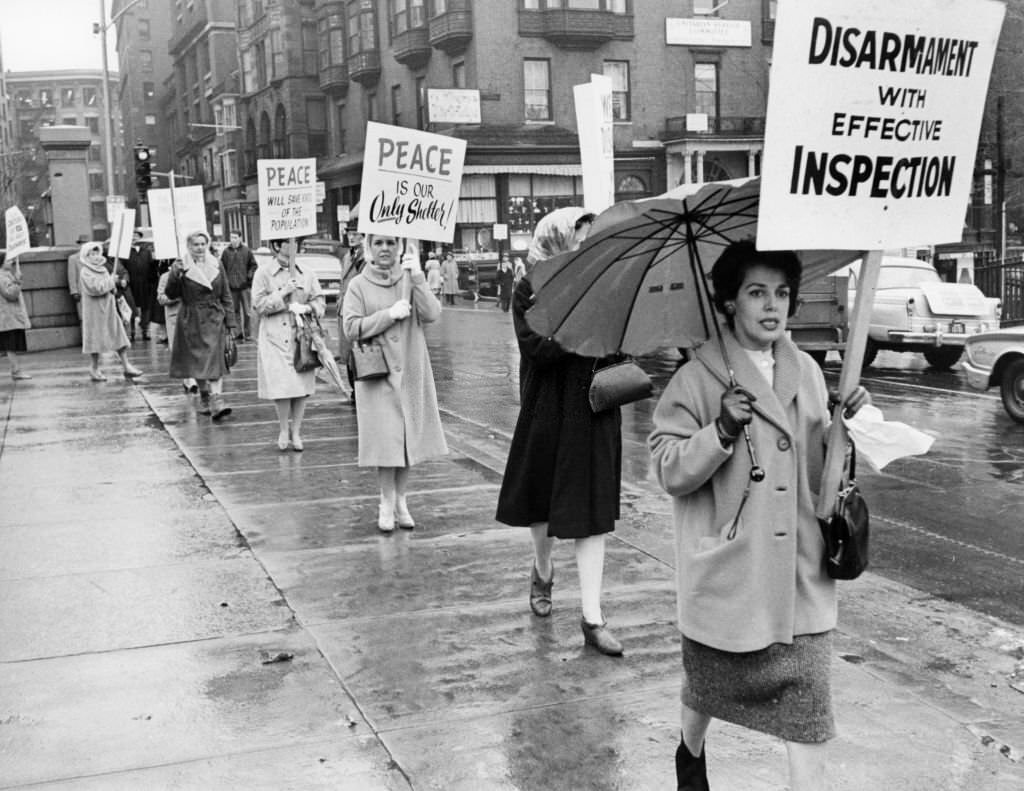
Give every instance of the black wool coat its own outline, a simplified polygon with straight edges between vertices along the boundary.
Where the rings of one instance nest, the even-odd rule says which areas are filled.
[[[533,290],[528,278],[522,278],[513,295],[513,320],[521,355],[520,370],[521,405],[498,501],[496,520],[512,526],[527,526],[540,522],[549,522],[548,535],[557,538],[580,538],[612,531],[619,514],[621,471],[621,416],[618,408],[594,415],[589,405],[588,392],[596,360],[569,353],[552,340],[541,337],[526,325],[525,314],[533,302]]]

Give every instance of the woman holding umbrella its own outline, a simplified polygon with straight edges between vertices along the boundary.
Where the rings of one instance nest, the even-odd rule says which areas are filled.
[[[829,426],[829,393],[819,366],[786,337],[786,322],[796,309],[802,264],[793,252],[759,252],[749,240],[729,245],[711,270],[715,306],[729,325],[719,342],[704,343],[669,382],[655,410],[649,444],[654,472],[661,486],[673,496],[677,555],[677,615],[683,643],[682,741],[676,753],[677,788],[698,791],[708,790],[703,739],[713,717],[783,738],[786,742],[792,791],[817,791],[826,786],[823,744],[835,735],[830,692],[831,633],[836,624],[836,590],[824,567],[824,546],[815,512]],[[852,416],[871,398],[859,387],[845,400],[845,415]]]
[[[439,413],[434,381],[423,326],[440,318],[441,304],[428,288],[417,253],[406,253],[399,264],[397,237],[369,234],[364,241],[367,264],[351,281],[344,297],[342,311],[344,332],[351,341],[380,344],[389,369],[386,377],[355,381],[359,466],[376,467],[380,493],[378,527],[381,532],[392,532],[396,526],[412,530],[416,525],[407,505],[406,492],[411,467],[424,459],[448,453]]]
[[[526,323],[525,313],[533,304],[534,295],[529,274],[520,281],[513,296],[513,320],[521,356],[520,369],[521,405],[498,501],[496,520],[508,525],[530,527],[534,547],[529,602],[533,613],[540,618],[551,614],[554,571],[551,555],[555,539],[573,539],[580,581],[582,612],[581,627],[585,643],[606,655],[621,656],[623,647],[608,629],[600,607],[606,534],[612,532],[619,515],[621,468],[621,417],[617,408],[594,414],[588,400],[588,387],[598,360],[571,354],[554,341],[537,334]],[[545,216],[537,226],[527,259],[531,266],[561,252],[574,249],[584,239],[594,216],[579,208],[566,207]]]
[[[296,322],[302,314],[313,313],[318,319],[325,313],[325,300],[317,278],[312,271],[304,270],[290,260],[297,243],[293,240],[276,240],[269,242],[276,255],[274,262],[258,269],[253,281],[253,308],[260,317],[257,348],[258,398],[274,400],[279,423],[278,449],[285,452],[290,445],[298,453],[304,450],[301,428],[308,397],[315,392],[315,370],[300,372],[294,368]]]

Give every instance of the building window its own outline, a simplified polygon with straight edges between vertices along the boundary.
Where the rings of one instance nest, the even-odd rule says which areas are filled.
[[[144,121],[145,125],[150,126],[155,126],[157,122],[157,117],[153,114],[148,114],[144,116]]]
[[[220,175],[222,184],[226,187],[230,187],[236,185],[239,181],[237,151],[233,149],[223,152],[219,155],[220,165]]]
[[[155,98],[155,83],[147,81],[142,83],[143,100],[150,101]]]
[[[377,39],[374,12],[374,4],[369,0],[350,0],[348,7],[349,57],[364,51],[377,49]]]
[[[140,40],[146,41],[150,39],[150,19],[140,17],[137,21],[138,25],[138,35]]]
[[[336,126],[335,133],[336,149],[339,154],[346,154],[346,133],[345,112],[346,106],[344,102],[338,102],[336,106],[335,113]]]
[[[629,61],[604,61],[603,70],[604,75],[611,78],[612,84],[612,115],[614,121],[627,121],[631,119],[630,96]]]
[[[21,119],[19,122],[19,137],[23,139],[32,138],[35,134],[35,122],[29,119]]]
[[[275,158],[288,158],[290,154],[287,135],[287,119],[285,110],[283,106],[279,104],[275,113],[273,151]]]
[[[543,9],[556,9],[564,7],[583,10],[601,10],[616,13],[627,13],[627,0],[522,0],[522,10],[535,11]]]
[[[257,147],[257,159],[269,159],[271,155],[271,127],[269,115],[265,112],[262,112],[260,119],[259,137]],[[255,171],[255,163],[253,168]]]
[[[709,120],[709,129],[714,129],[718,113],[718,65],[714,63],[695,63],[694,68],[695,90],[695,112],[706,114]]]
[[[582,205],[582,181],[581,177],[543,175],[513,174],[508,177],[508,199],[506,211],[510,235],[509,242],[512,250],[527,250],[534,228],[541,218],[555,209],[567,206]]]
[[[253,49],[249,48],[241,52],[242,78],[242,91],[248,93],[253,92],[258,89],[257,71],[255,63],[255,54]]]
[[[139,52],[140,61],[142,70],[146,72],[153,72],[153,56],[151,50],[144,49],[140,49]]]
[[[88,161],[95,162],[101,162],[101,149],[99,143],[93,142],[90,146],[88,152]]]
[[[90,87],[85,87],[82,92],[83,98],[83,105],[91,107],[97,105],[97,89]]]
[[[552,121],[551,104],[550,61],[546,59],[524,59],[524,111],[525,119],[529,121]]]
[[[302,50],[302,54],[303,58],[302,65],[304,75],[311,76],[316,76],[318,71],[318,61],[316,22],[309,22],[303,22],[301,26]]]
[[[426,128],[427,124],[426,111],[426,79],[423,77],[417,77],[415,81],[416,119],[416,128],[421,130]]]
[[[61,105],[64,107],[73,107],[76,103],[76,89],[73,87],[69,88],[61,88]]]
[[[424,6],[424,0],[392,0],[391,35],[395,36],[406,32],[411,29],[422,27],[426,24],[426,18]]]
[[[308,157],[324,157],[328,154],[327,137],[326,101],[321,97],[306,98],[306,113],[308,125]]]
[[[377,121],[379,118],[378,97],[375,91],[366,94],[367,100],[367,121]]]
[[[54,107],[54,92],[53,88],[41,88],[39,91],[39,105],[42,107]]]
[[[15,95],[15,103],[18,108],[28,108],[32,107],[33,103],[31,96],[31,92],[28,90],[18,90]]]
[[[105,200],[91,201],[91,218],[93,225],[106,224],[107,220],[106,207]]]
[[[458,89],[462,89],[466,88],[466,67],[464,61],[454,62],[452,66],[452,86]]]
[[[447,9],[448,4],[447,0],[431,0],[429,8],[431,17],[435,17],[443,14],[447,12],[448,8]]]
[[[91,191],[103,191],[103,173],[88,173],[89,187]]]
[[[704,16],[716,14],[717,10],[717,7],[721,5],[721,0],[693,0],[693,11],[694,15],[704,15]]]
[[[402,112],[401,89],[401,85],[394,85],[391,89],[392,119],[392,125],[397,126],[402,126]]]
[[[245,152],[245,164],[246,174],[256,172],[256,164],[258,141],[256,130],[256,126],[252,118],[248,118],[246,126],[245,143],[246,147]]]
[[[86,124],[92,133],[93,134],[99,134],[99,117],[87,117],[86,120]]]
[[[255,88],[259,89],[267,86],[267,57],[265,41],[258,41],[253,48],[253,56],[255,64]]]
[[[281,44],[281,33],[279,29],[272,29],[269,35],[271,61],[268,69],[272,80],[283,78],[286,74],[284,53]]]
[[[74,116],[64,116],[61,121],[62,125],[71,125],[73,126],[78,124],[77,118]]]

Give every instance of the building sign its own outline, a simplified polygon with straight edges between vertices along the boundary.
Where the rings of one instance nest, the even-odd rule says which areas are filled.
[[[299,159],[261,159],[257,161],[257,176],[260,225],[260,235],[262,240],[284,239],[314,234],[317,230],[316,213],[316,158]]]
[[[752,41],[751,24],[749,20],[732,20],[697,18],[666,18],[666,41],[667,45],[733,47],[751,47]]]
[[[186,239],[193,231],[207,231],[204,195],[203,186],[195,185],[183,187],[149,190],[148,199],[150,210],[150,217],[153,233],[154,257],[158,259],[167,259],[180,258],[187,250]]]
[[[458,123],[481,124],[480,95],[479,90],[443,89],[427,89],[428,118],[430,123]]]
[[[995,0],[908,0],[897,4],[884,0],[791,0],[779,6],[768,103],[757,242],[762,249],[811,248],[869,250],[959,241],[972,184],[977,143],[989,78],[1005,7]]]
[[[367,126],[358,221],[358,232],[451,243],[454,237],[456,217],[466,144],[463,140],[416,130],[370,122]]]

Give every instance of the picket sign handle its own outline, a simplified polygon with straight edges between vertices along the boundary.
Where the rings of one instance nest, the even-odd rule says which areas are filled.
[[[839,386],[840,404],[834,408],[816,513],[819,519],[826,519],[831,515],[836,497],[842,482],[842,476],[848,439],[848,432],[842,420],[842,403],[858,386],[864,356],[875,293],[881,266],[882,250],[872,250],[864,254],[858,276],[856,299],[850,321]]]
[[[289,275],[291,279],[297,279],[296,256],[296,239],[293,237],[288,239],[288,249]]]
[[[401,291],[401,297],[407,301],[411,300],[412,287],[411,278],[411,274],[407,271],[403,272]],[[402,258],[407,253],[419,256],[418,246],[416,241],[411,239],[403,239],[403,247]]]

